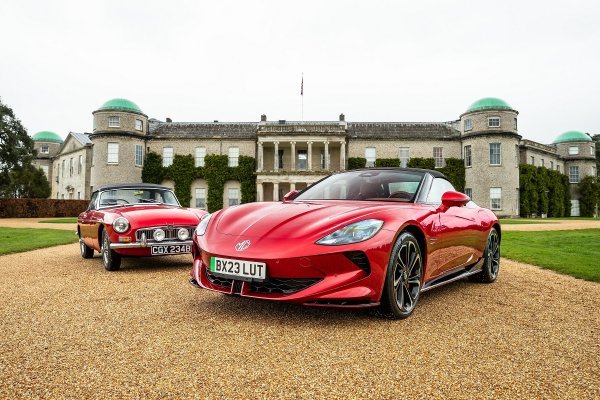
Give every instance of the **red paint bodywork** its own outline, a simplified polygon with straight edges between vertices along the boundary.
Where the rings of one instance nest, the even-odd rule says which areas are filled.
[[[119,237],[130,237],[130,243],[136,243],[136,233],[137,229],[172,225],[177,226],[187,226],[196,227],[202,215],[207,213],[201,210],[158,204],[149,204],[147,205],[117,206],[85,211],[78,216],[78,234],[88,247],[100,252],[102,230],[106,230],[112,243],[119,243]],[[125,256],[151,256],[149,247],[139,247],[137,248],[126,248],[114,249],[119,254]],[[126,217],[130,224],[129,230],[123,233],[115,233],[112,224],[117,217]]]
[[[311,305],[357,307],[379,305],[391,250],[397,237],[402,231],[407,230],[422,238],[422,248],[425,258],[423,285],[445,275],[474,264],[482,258],[487,236],[492,226],[499,228],[496,216],[489,210],[473,205],[469,207],[464,206],[469,198],[459,193],[449,195],[442,205],[377,201],[315,200],[251,203],[225,209],[214,214],[203,237],[194,235],[194,263],[191,276],[203,288],[226,293],[234,293],[243,296]],[[205,270],[212,256],[266,262],[268,278],[320,278],[316,284],[293,294],[253,292],[251,283],[243,282],[238,286],[227,287],[211,283]],[[359,243],[333,246],[317,245],[316,241],[346,225],[370,218],[385,221],[382,228],[373,238]],[[370,261],[370,273],[365,272],[343,254],[349,251],[363,251]],[[233,248],[242,240],[250,240],[251,245],[240,253]]]

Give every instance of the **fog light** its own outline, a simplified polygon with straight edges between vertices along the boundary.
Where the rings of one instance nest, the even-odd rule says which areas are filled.
[[[189,238],[189,234],[188,230],[184,228],[180,228],[177,234],[179,239],[183,241]]]
[[[154,240],[158,241],[159,242],[164,240],[165,238],[165,231],[159,228],[154,231],[153,236]]]
[[[131,242],[131,237],[127,236],[119,236],[118,241],[122,243],[127,243]]]

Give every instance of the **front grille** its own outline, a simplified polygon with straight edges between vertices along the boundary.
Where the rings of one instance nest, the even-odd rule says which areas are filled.
[[[315,284],[321,280],[320,278],[270,278],[262,282],[256,282],[254,281],[250,283],[251,292],[259,293],[282,294],[290,294],[298,292],[307,288]]]
[[[347,252],[342,253],[357,266],[361,269],[368,275],[371,270],[369,261],[365,253],[361,251],[351,251]]]
[[[231,287],[233,280],[224,278],[218,277],[209,272],[207,268],[204,269],[204,270],[207,277],[210,282],[215,285],[221,286],[227,288],[231,288]]]
[[[161,228],[165,233],[165,241],[172,240],[179,240],[177,234],[178,230],[183,227],[188,230],[188,240],[192,238],[193,231],[195,227],[184,226],[180,226],[170,227],[165,226],[163,227],[158,227],[139,229],[136,232],[136,241],[142,241],[142,234],[145,234],[147,242],[155,242],[153,235],[155,230]]]

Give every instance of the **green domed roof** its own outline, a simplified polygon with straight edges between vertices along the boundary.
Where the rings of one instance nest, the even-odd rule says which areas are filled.
[[[592,138],[587,134],[580,131],[576,131],[568,131],[563,133],[556,138],[553,142],[554,144],[568,142],[591,142]]]
[[[142,112],[138,105],[131,101],[123,98],[115,98],[105,102],[98,110],[110,110],[129,111],[133,112],[142,113]]]
[[[61,137],[57,134],[53,132],[49,131],[40,131],[33,135],[32,139],[35,141],[41,141],[50,142],[63,143],[63,141]]]
[[[478,100],[471,104],[471,106],[467,109],[467,113],[476,111],[485,110],[514,110],[511,106],[503,100],[498,98],[490,97],[486,97],[488,98],[483,98]]]

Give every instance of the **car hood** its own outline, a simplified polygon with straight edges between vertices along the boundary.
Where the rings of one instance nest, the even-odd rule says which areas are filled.
[[[248,237],[264,237],[294,239],[330,232],[352,223],[371,218],[376,218],[384,220],[384,229],[397,229],[397,226],[390,226],[399,219],[389,217],[389,211],[393,211],[394,216],[402,218],[403,214],[410,215],[418,207],[413,204],[387,204],[379,202],[335,201],[321,201],[262,202],[250,203],[224,209],[215,215],[214,227],[220,234]]]
[[[145,206],[127,207],[114,211],[128,219],[130,223],[133,227],[155,226],[172,225],[197,225],[201,217],[191,209],[162,205],[151,205]]]

